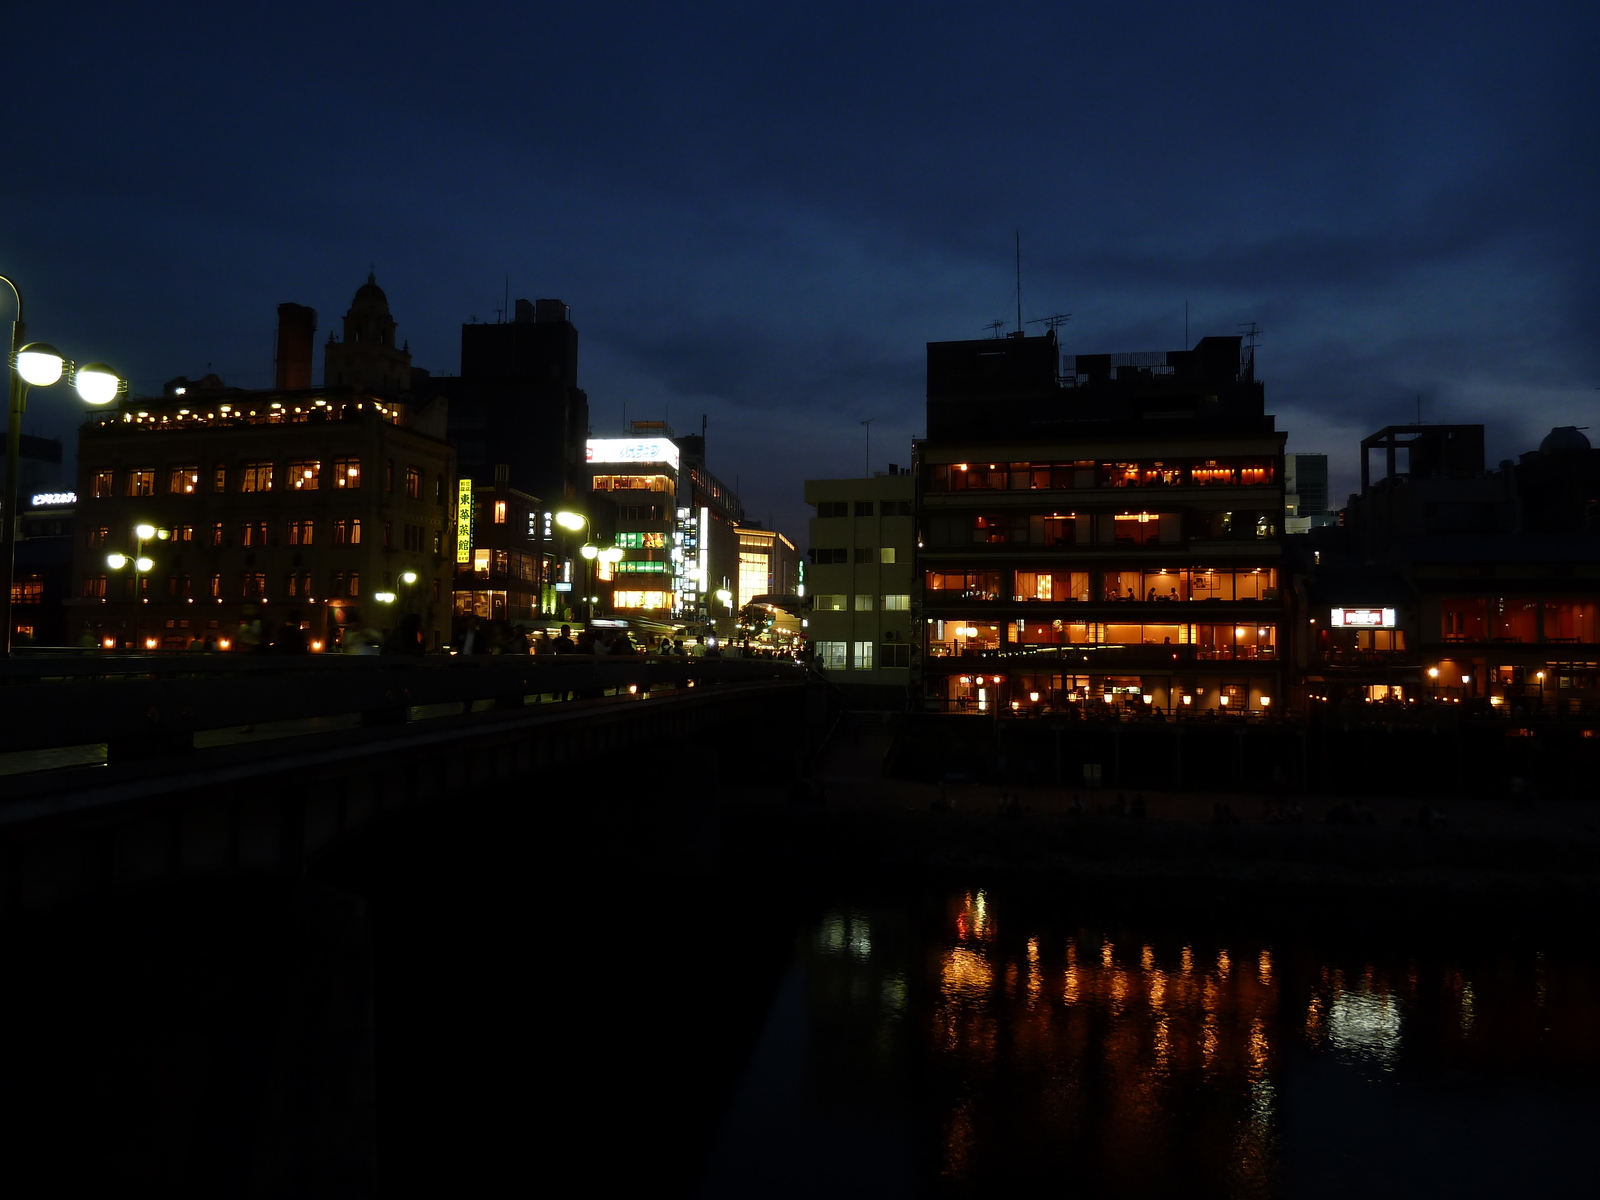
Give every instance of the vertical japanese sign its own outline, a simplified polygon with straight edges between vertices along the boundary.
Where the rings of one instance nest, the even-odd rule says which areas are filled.
[[[461,564],[470,563],[472,558],[472,528],[474,501],[473,485],[471,479],[461,478],[458,483],[456,530],[456,563]]]

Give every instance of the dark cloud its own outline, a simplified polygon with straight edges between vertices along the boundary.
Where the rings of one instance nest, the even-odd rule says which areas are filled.
[[[316,306],[327,329],[373,262],[420,364],[454,371],[462,320],[491,317],[508,274],[513,295],[558,295],[574,306],[597,423],[652,409],[711,422],[717,470],[739,478],[753,508],[803,532],[802,478],[859,469],[867,416],[879,467],[920,431],[923,344],[1014,317],[1012,235],[1022,229],[1025,320],[1066,310],[1069,350],[1168,349],[1181,342],[1186,301],[1192,337],[1262,325],[1261,373],[1293,447],[1330,451],[1348,478],[1360,433],[1410,414],[1487,422],[1496,455],[1523,449],[1552,424],[1588,424],[1600,381],[1600,281],[1594,209],[1600,176],[1600,17],[1591,3],[1427,3],[1262,9],[1176,3],[590,6],[351,4],[295,16],[237,6],[43,6],[12,16],[0,61],[24,111],[12,128],[0,214],[0,266],[28,287],[35,334],[124,367],[142,388],[211,365],[241,384],[267,381],[274,305],[289,298]],[[45,392],[33,403],[29,428],[70,433],[74,406]]]

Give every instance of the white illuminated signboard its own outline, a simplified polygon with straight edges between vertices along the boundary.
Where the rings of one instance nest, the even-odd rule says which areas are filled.
[[[76,503],[76,494],[72,492],[62,492],[58,493],[44,493],[31,495],[31,507],[42,507],[72,505]]]
[[[1394,608],[1332,608],[1331,613],[1331,624],[1335,627],[1374,628],[1394,628],[1396,623]]]
[[[665,438],[645,438],[641,439],[591,439],[587,441],[587,461],[591,463],[628,463],[633,464],[666,463],[676,470],[680,465],[679,450],[675,443]]]

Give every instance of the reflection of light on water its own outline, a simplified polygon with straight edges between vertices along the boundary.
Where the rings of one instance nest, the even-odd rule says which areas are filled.
[[[1258,961],[1258,979],[1264,985],[1270,985],[1271,981],[1272,967],[1271,956],[1269,950],[1261,950]]]
[[[1162,1005],[1166,992],[1166,976],[1158,970],[1152,970],[1148,978],[1148,991],[1149,1003],[1153,1009],[1159,1009]]]
[[[1471,1029],[1475,1020],[1474,1003],[1475,999],[1473,989],[1470,984],[1466,984],[1462,990],[1460,1006],[1460,1015],[1461,1026],[1464,1032]]]
[[[1152,946],[1146,945],[1142,948],[1141,957],[1141,966],[1143,970],[1148,971],[1154,969],[1154,952]]]
[[[1193,969],[1193,953],[1190,947],[1186,946],[1182,948],[1180,956],[1180,965],[1182,973],[1190,973]]]
[[[829,953],[847,953],[853,957],[864,960],[871,955],[870,923],[862,914],[833,912],[825,916],[818,929],[816,943],[819,950]]]
[[[988,940],[994,937],[994,929],[987,908],[986,891],[980,890],[975,893],[966,893],[955,918],[956,937],[961,940],[975,939]]]
[[[1102,948],[1101,957],[1102,965],[1109,968],[1113,965],[1114,959],[1114,948],[1111,942],[1108,940],[1103,943]]]
[[[1226,977],[1230,971],[1231,965],[1231,960],[1226,950],[1222,950],[1218,952],[1217,965],[1217,971],[1221,976]]]
[[[904,978],[898,975],[889,975],[883,981],[881,987],[881,995],[883,1008],[892,1015],[902,1015],[906,1007],[907,999],[907,987]]]
[[[1400,1047],[1401,1033],[1401,1015],[1399,1005],[1395,998],[1387,994],[1362,991],[1337,993],[1328,1008],[1325,1024],[1328,1041],[1337,1050],[1388,1069],[1392,1068]]]
[[[979,1000],[993,983],[993,970],[982,956],[976,951],[960,947],[949,949],[944,958],[941,975],[941,988],[945,998]]]
[[[1030,938],[1027,947],[1029,1004],[1037,1003],[1042,987],[1042,979],[1037,938]]]

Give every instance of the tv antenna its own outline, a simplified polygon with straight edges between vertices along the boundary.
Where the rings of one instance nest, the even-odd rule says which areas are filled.
[[[999,331],[1003,329],[1005,325],[1004,320],[997,320],[984,325],[984,329],[990,331],[990,336],[997,339],[1001,336]]]
[[[1016,309],[1017,335],[1021,336],[1023,332],[1020,272],[1020,230],[1016,230],[1015,235],[1016,293]]]
[[[1059,313],[1046,317],[1031,320],[1027,323],[1037,323],[1046,325],[1049,330],[1053,332],[1057,330],[1071,319],[1072,313]]]

